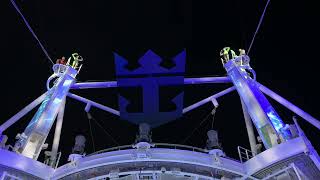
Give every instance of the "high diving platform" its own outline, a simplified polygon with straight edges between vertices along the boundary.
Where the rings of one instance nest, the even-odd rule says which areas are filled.
[[[26,179],[60,180],[79,179],[102,180],[108,179],[131,180],[149,179],[156,180],[174,180],[178,179],[195,180],[237,179],[252,180],[316,180],[320,178],[320,157],[311,144],[319,142],[310,142],[299,125],[297,117],[305,120],[320,130],[320,122],[316,119],[256,80],[256,73],[250,65],[250,58],[244,53],[238,55],[232,54],[232,58],[225,54],[221,62],[228,75],[223,77],[184,78],[186,53],[183,51],[171,59],[176,65],[171,68],[165,68],[160,65],[163,58],[151,51],[147,51],[139,60],[140,67],[129,71],[127,67],[128,61],[119,55],[114,53],[116,68],[116,80],[105,82],[90,82],[76,83],[76,78],[81,68],[82,57],[74,53],[75,62],[58,63],[53,66],[54,74],[48,78],[46,92],[0,126],[0,180],[15,179],[15,180]],[[239,98],[235,100],[241,102],[250,146],[249,150],[238,145],[239,159],[232,159],[225,154],[219,144],[217,131],[212,129],[207,132],[208,139],[205,148],[201,148],[178,144],[159,143],[151,137],[151,129],[172,121],[205,104],[211,103],[214,110],[219,106],[219,98],[232,92],[238,92]],[[129,145],[124,145],[86,154],[85,149],[85,137],[78,135],[75,139],[75,144],[69,157],[69,162],[63,165],[59,164],[60,157],[59,144],[65,106],[68,98],[74,99],[83,104],[83,109],[91,120],[90,108],[95,108],[108,112],[140,127],[135,142]],[[160,111],[160,86],[175,86],[206,84],[216,84],[218,83],[230,84],[229,88],[212,95],[189,106],[185,107],[183,101],[184,95],[183,91],[178,92],[171,101],[175,106],[175,110]],[[119,110],[109,107],[101,102],[97,102],[70,92],[75,92],[79,89],[106,88],[120,88],[126,90],[132,87],[138,87],[142,89],[142,112],[132,112],[127,109],[133,101],[120,93],[118,97]],[[17,133],[16,142],[13,146],[6,144],[5,131],[12,125],[39,105],[38,110],[22,133]],[[296,114],[291,124],[285,124],[280,116],[268,101],[267,96],[273,99]],[[47,147],[45,141],[56,120],[56,125],[51,150],[42,151]],[[46,158],[44,162],[37,161],[40,153],[44,153]]]

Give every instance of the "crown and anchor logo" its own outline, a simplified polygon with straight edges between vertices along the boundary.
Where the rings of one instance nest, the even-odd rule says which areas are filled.
[[[183,51],[171,59],[176,65],[168,69],[160,65],[163,59],[152,51],[150,49],[138,60],[140,67],[130,71],[127,67],[129,63],[126,59],[115,53],[114,52],[116,67],[116,73],[118,86],[121,88],[136,87],[140,87],[142,90],[142,112],[128,112],[128,107],[132,102],[121,95],[119,95],[120,118],[126,120],[135,124],[146,123],[153,127],[161,125],[178,118],[182,115],[183,103],[183,91],[170,100],[175,104],[176,109],[172,111],[160,112],[159,109],[159,100],[160,94],[159,88],[163,86],[180,86],[184,84],[185,61],[187,52]]]

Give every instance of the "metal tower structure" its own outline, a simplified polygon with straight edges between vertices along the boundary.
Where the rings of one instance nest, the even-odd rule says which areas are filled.
[[[18,140],[12,150],[0,149],[0,174],[2,179],[10,178],[17,179],[151,179],[281,179],[317,179],[320,175],[320,158],[296,121],[291,125],[284,124],[275,110],[270,104],[264,94],[268,95],[319,129],[320,124],[318,120],[256,81],[255,74],[249,63],[250,59],[244,54],[222,61],[228,76],[222,77],[184,78],[181,74],[177,77],[176,72],[184,73],[184,52],[174,57],[177,67],[170,70],[160,67],[161,58],[149,50],[140,60],[141,68],[129,73],[123,67],[127,61],[116,54],[118,81],[74,83],[79,70],[69,65],[58,64],[54,65],[54,75],[47,80],[48,91],[0,126],[0,134],[31,110],[41,103],[37,112],[23,133],[18,136]],[[133,145],[117,147],[97,152],[91,155],[75,154],[70,155],[70,162],[57,168],[57,154],[66,97],[72,98],[85,103],[84,110],[89,113],[91,107],[98,108],[118,116],[122,116],[131,122],[141,118],[136,123],[149,123],[154,127],[168,122],[168,117],[178,117],[209,102],[218,107],[218,98],[235,90],[238,92],[243,109],[250,143],[251,151],[239,146],[240,161],[228,158],[222,150],[213,146],[209,149],[203,149],[182,145],[176,145],[146,141],[141,138]],[[119,111],[88,99],[69,92],[70,89],[102,88],[110,88],[140,86],[142,81],[148,84],[144,92],[152,103],[160,103],[152,96],[158,96],[159,85],[168,85],[218,83],[228,83],[232,85],[227,89],[202,100],[188,107],[182,108],[182,94],[178,94],[173,100],[179,110],[160,114],[155,105],[150,108],[146,107],[144,113],[136,114],[131,118],[129,113],[122,110]],[[58,115],[52,151],[47,154],[51,156],[48,164],[36,161],[47,137],[53,123]],[[252,122],[257,130],[266,150],[258,153]],[[120,108],[128,105],[129,101],[119,97]],[[78,145],[82,150],[85,139],[80,137]],[[213,137],[216,132],[209,132],[208,137],[217,144]],[[50,82],[54,77],[58,77],[51,89],[49,86]],[[158,117],[150,121],[146,121],[154,116]],[[149,132],[149,128],[144,128],[145,132]],[[161,123],[159,117],[165,118]],[[149,137],[147,133],[142,134]],[[126,75],[125,79],[122,75]]]

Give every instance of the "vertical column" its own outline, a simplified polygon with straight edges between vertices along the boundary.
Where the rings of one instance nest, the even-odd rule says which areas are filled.
[[[52,126],[60,108],[64,104],[63,102],[71,86],[74,82],[76,76],[78,72],[68,65],[65,71],[59,78],[53,87],[49,91],[47,96],[36,113],[31,121],[16,143],[14,149],[16,152],[20,153],[25,156],[30,158],[37,159],[50,130]]]
[[[251,150],[253,154],[253,156],[257,155],[257,151],[255,135],[254,132],[251,119],[249,113],[248,115],[247,108],[246,109],[245,105],[241,99],[240,99],[241,101],[244,117],[247,131],[250,145]]]
[[[55,167],[56,163],[56,159],[59,146],[61,132],[63,120],[65,106],[65,102],[66,100],[64,99],[59,110],[57,120],[55,129],[54,138],[52,146],[51,154],[50,159],[50,166]]]
[[[247,109],[247,111],[256,127],[259,134],[264,144],[267,149],[272,147],[276,145],[282,141],[279,140],[285,140],[291,138],[286,134],[288,134],[283,128],[284,124],[279,116],[259,89],[256,81],[251,78],[246,71],[245,67],[241,66],[239,62],[242,58],[241,56],[234,59],[229,60],[224,66],[227,72],[230,79],[233,83],[237,90],[243,102]]]

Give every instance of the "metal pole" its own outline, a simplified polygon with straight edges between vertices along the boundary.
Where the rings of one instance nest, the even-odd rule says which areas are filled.
[[[277,94],[271,90],[259,83],[258,83],[260,87],[259,88],[262,92],[266,94],[270,97],[277,101],[277,102],[281,104],[301,117],[310,123],[314,126],[318,128],[320,131],[320,121],[316,119],[293,104]]]
[[[184,78],[184,83],[185,85],[194,84],[202,84],[219,83],[229,83],[231,82],[229,78],[227,77],[202,77],[200,78]],[[87,82],[77,83],[72,86],[71,89],[80,89],[99,88],[111,88],[118,87],[117,81],[109,81],[105,82]]]
[[[61,152],[57,153],[59,154],[55,164],[55,167],[54,167],[56,170],[59,164],[59,162],[61,158]]]
[[[240,147],[239,145],[238,148],[237,146],[239,158],[241,163],[243,163],[242,158]]]
[[[243,111],[246,127],[249,139],[249,140],[251,151],[254,157],[257,154],[256,141],[253,127],[251,119],[246,107],[241,98],[240,98]]]
[[[297,168],[294,163],[291,163],[291,165],[296,174],[298,178],[298,180],[302,180],[301,176]]]
[[[107,82],[89,82],[77,83],[72,86],[71,89],[80,89],[97,88],[107,88],[118,87],[117,82],[118,81],[109,81]]]
[[[220,92],[209,97],[198,102],[183,109],[183,113],[189,112],[190,111],[194,109],[199,107],[200,106],[209,102],[211,102],[212,99],[216,99],[236,89],[235,88],[234,86],[232,87],[231,87]]]
[[[120,116],[120,112],[116,110],[111,108],[95,102],[90,100],[74,94],[70,93],[69,92],[67,96],[77,100],[91,105],[92,106],[96,107],[103,110],[119,116]]]
[[[215,83],[231,83],[230,79],[228,78],[230,77],[203,77],[199,78],[185,78],[184,80],[184,84],[198,84]]]
[[[250,158],[248,152],[248,150],[246,148],[245,151],[247,159],[248,161]]]
[[[32,110],[34,108],[40,104],[45,98],[48,92],[46,92],[39,97],[24,108],[0,126],[0,134],[1,134],[8,128],[15,123],[22,117]]]
[[[61,132],[63,120],[65,105],[66,99],[64,99],[62,103],[58,113],[57,120],[56,124],[54,137],[53,142],[51,153],[50,160],[50,164],[48,164],[52,167],[55,167],[56,163],[56,159],[59,146]]]

